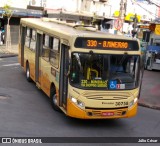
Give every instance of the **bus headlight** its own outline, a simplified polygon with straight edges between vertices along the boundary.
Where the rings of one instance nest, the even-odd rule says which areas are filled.
[[[137,102],[138,98],[135,98],[135,99],[131,101],[128,108],[130,108]]]
[[[85,108],[85,104],[79,100],[75,98],[72,96],[70,96],[71,101],[74,103],[80,108],[84,110]]]

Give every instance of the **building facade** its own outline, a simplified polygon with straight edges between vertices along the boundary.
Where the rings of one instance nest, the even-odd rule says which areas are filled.
[[[160,17],[160,7],[155,6],[160,4],[160,0],[152,0],[155,4],[146,2],[146,0],[57,0],[5,0],[1,0],[0,7],[0,27],[5,27],[5,26],[7,22],[6,21],[2,16],[3,10],[3,6],[7,4],[13,9],[13,15],[10,22],[11,28],[11,33],[12,43],[17,43],[18,39],[19,38],[15,38],[15,34],[18,30],[18,27],[20,22],[20,18],[25,17],[41,17],[43,16],[43,12],[39,10],[35,9],[29,10],[26,8],[29,6],[36,8],[36,7],[43,8],[48,15],[55,13],[66,12],[68,12],[72,14],[76,13],[76,15],[80,15],[82,19],[82,17],[86,16],[89,18],[95,19],[93,18],[99,19],[99,22],[108,29],[110,24],[114,29],[115,25],[115,20],[120,17],[121,10],[121,6],[122,2],[126,1],[125,8],[125,13],[123,27],[123,28],[126,33],[131,22],[132,24],[135,17],[135,13],[138,20],[138,22],[145,23]]]
[[[27,9],[27,6],[29,6],[29,0],[1,0],[0,7],[0,27],[1,31],[3,28],[5,32],[5,40],[6,42],[7,30],[7,22],[8,24],[7,18],[3,16],[4,10],[3,6],[8,5],[10,6],[10,11],[11,9],[12,15],[10,21],[9,20],[10,30],[11,42],[12,44],[16,44],[18,43],[19,35],[19,29],[20,19],[24,17],[42,17],[43,13],[42,10]]]

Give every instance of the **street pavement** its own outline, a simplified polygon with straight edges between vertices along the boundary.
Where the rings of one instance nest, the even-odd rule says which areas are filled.
[[[139,105],[142,106],[154,109],[160,110],[160,70],[153,70],[151,71],[145,70],[144,73],[142,85],[140,98],[139,101]],[[18,45],[13,45],[12,44],[11,49],[7,50],[5,46],[6,45],[2,45],[1,47],[0,45],[0,58],[9,57],[17,56],[18,54]]]
[[[145,69],[142,83],[141,93],[139,101],[139,105],[155,109],[159,109],[160,111],[160,70],[154,70],[150,71],[146,70]]]

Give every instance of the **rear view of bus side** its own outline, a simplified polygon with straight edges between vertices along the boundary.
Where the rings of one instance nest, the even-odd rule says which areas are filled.
[[[140,90],[143,73],[143,63],[138,41],[131,38],[127,38],[123,36],[114,35],[98,31],[91,27],[71,25],[63,22],[51,19],[35,18],[21,18],[19,48],[19,61],[26,74],[26,79],[29,81],[34,81],[37,87],[43,90],[51,100],[52,105],[55,110],[61,110],[68,116],[84,119],[96,119],[119,118],[128,118],[136,115],[138,106],[137,104],[140,93]]]

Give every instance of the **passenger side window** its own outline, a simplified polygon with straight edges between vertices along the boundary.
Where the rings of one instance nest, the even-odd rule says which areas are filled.
[[[60,43],[60,39],[56,38],[57,37],[50,36],[47,34],[43,34],[43,44],[42,55],[43,59],[49,62],[50,60],[50,62],[54,67],[58,68],[59,62],[59,57]]]
[[[36,45],[36,31],[34,29],[27,27],[26,32],[25,45],[25,46],[34,51],[35,51]]]
[[[59,56],[60,44],[60,40],[59,39],[54,37],[52,43],[53,41],[52,45],[50,57],[50,62],[54,67],[58,68],[59,62]]]
[[[27,27],[26,30],[25,45],[25,46],[29,48],[30,46],[30,35],[31,33],[30,28]]]
[[[49,61],[50,48],[49,41],[49,35],[45,34],[43,36],[43,43],[42,56],[44,59],[44,60]]]
[[[36,31],[32,29],[31,30],[31,36],[30,49],[34,51],[35,51],[36,45]]]

